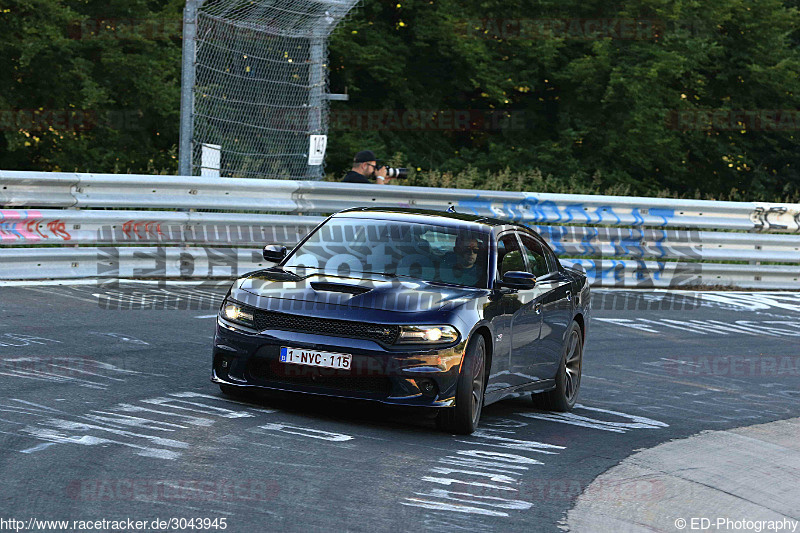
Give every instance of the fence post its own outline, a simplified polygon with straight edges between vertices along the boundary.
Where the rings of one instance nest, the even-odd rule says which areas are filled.
[[[309,135],[320,134],[327,134],[327,130],[323,128],[323,115],[325,111],[323,99],[325,80],[324,71],[326,67],[324,63],[325,51],[325,38],[319,34],[323,33],[315,26],[314,33],[310,41],[309,52],[310,65],[308,82],[310,87],[309,102],[309,120],[308,127]],[[324,175],[324,165],[310,166],[308,174],[309,179],[321,179]]]
[[[179,142],[179,175],[189,176],[193,174],[192,167],[192,148],[194,97],[196,46],[197,24],[198,10],[204,0],[187,0],[183,14],[182,64]]]

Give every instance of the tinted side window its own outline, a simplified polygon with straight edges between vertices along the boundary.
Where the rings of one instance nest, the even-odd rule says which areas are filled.
[[[534,238],[526,234],[521,233],[520,237],[523,247],[523,252],[527,259],[529,267],[527,271],[538,277],[547,275],[551,270],[546,257],[546,251],[542,245]]]
[[[543,251],[548,261],[549,268],[551,272],[559,272],[559,264],[558,260],[552,250],[548,247],[544,245]]]
[[[506,272],[513,271],[525,271],[524,261],[522,255],[516,236],[512,233],[508,233],[499,238],[497,247],[498,251],[497,263],[498,267],[498,276],[500,280]]]

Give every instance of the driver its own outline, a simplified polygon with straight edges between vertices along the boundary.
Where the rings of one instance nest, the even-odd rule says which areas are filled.
[[[459,235],[456,239],[454,246],[453,253],[447,255],[442,263],[441,270],[441,280],[469,286],[476,287],[484,274],[483,268],[478,260],[480,254],[483,248],[480,241],[476,238],[472,237]]]

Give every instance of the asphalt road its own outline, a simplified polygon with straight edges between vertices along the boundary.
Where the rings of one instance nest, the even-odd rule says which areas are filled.
[[[578,496],[592,480],[634,452],[705,430],[721,430],[800,416],[800,293],[679,293],[595,290],[579,407],[566,416],[534,410],[528,398],[500,402],[484,409],[480,432],[466,438],[443,434],[420,413],[363,404],[277,393],[247,401],[228,400],[209,379],[214,314],[225,289],[134,284],[111,289],[90,285],[70,286],[0,287],[0,519],[101,520],[208,519],[209,530],[220,530],[223,518],[228,531],[407,531],[558,531]],[[659,498],[658,487],[643,481],[619,487],[619,493],[633,501]]]

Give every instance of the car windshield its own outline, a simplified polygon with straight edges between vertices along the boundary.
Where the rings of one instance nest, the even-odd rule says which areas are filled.
[[[299,270],[321,270],[327,273],[344,276],[366,273],[374,273],[485,289],[487,285],[488,256],[487,249],[488,233],[479,231],[473,226],[453,227],[383,220],[341,217],[331,219],[313,233],[302,245],[295,249],[282,267]]]

